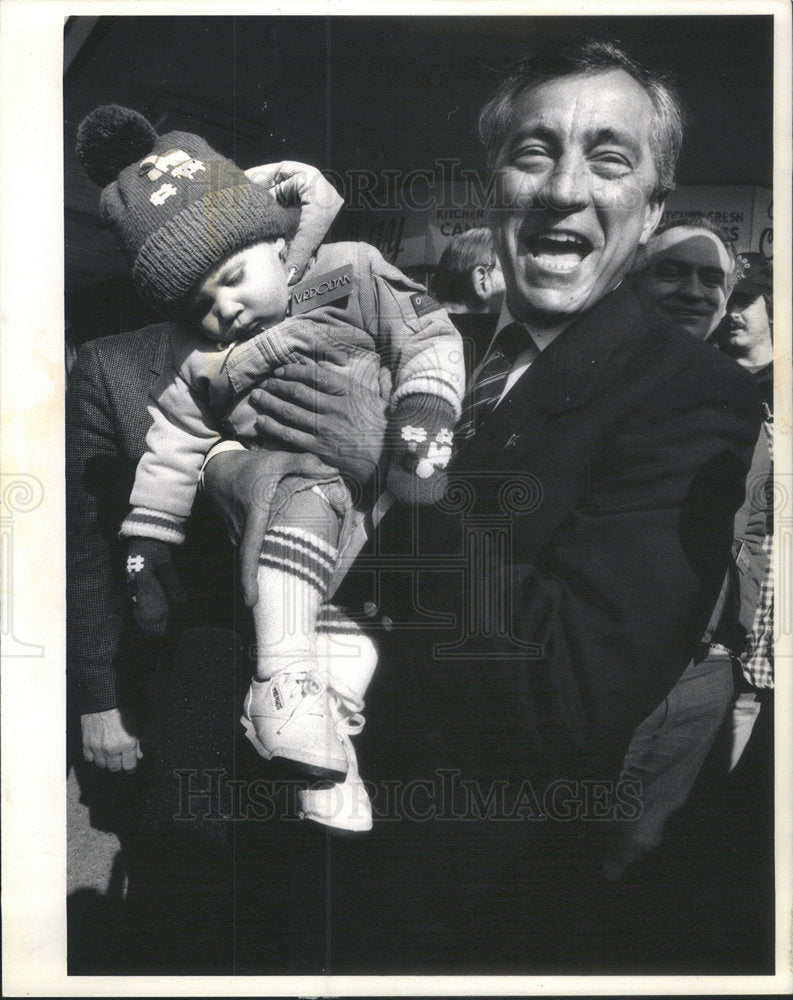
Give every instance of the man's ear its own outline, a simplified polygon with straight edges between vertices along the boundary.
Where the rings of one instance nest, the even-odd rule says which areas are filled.
[[[489,270],[483,265],[477,265],[470,271],[470,284],[472,293],[477,300],[482,301],[486,300],[489,294]]]
[[[651,198],[645,209],[645,218],[644,223],[639,241],[640,246],[645,245],[657,227],[662,217],[665,205],[665,199]]]

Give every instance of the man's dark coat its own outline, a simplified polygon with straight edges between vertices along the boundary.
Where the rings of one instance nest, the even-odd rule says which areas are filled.
[[[397,631],[411,619],[433,647],[424,669],[449,691],[467,688],[460,710],[469,718],[454,729],[475,760],[487,756],[494,738],[509,745],[503,753],[527,774],[542,760],[563,768],[573,755],[582,766],[604,776],[616,771],[634,728],[673,686],[693,654],[712,610],[729,558],[734,514],[739,505],[760,421],[759,399],[750,378],[734,362],[686,334],[657,334],[646,330],[633,292],[623,285],[581,316],[539,356],[452,463],[448,498],[418,518],[399,511],[382,532],[386,551],[395,535],[407,540],[422,569],[409,569],[398,554],[392,558],[399,597],[383,604]],[[437,627],[436,614],[453,612],[452,631]]]

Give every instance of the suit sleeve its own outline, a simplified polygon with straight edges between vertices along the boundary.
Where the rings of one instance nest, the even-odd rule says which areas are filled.
[[[615,774],[634,729],[673,687],[691,657],[712,611],[729,559],[734,515],[744,496],[746,474],[759,427],[759,409],[752,387],[734,379],[719,394],[682,379],[672,393],[666,386],[633,412],[614,436],[611,448],[591,465],[580,495],[563,514],[536,562],[512,567],[513,618],[519,638],[540,643],[542,659],[527,666],[525,711],[533,714],[528,724],[553,752],[571,748]],[[558,734],[563,733],[568,747],[558,746]]]
[[[88,343],[81,348],[71,374],[67,400],[67,480],[67,617],[69,690],[72,707],[80,714],[104,711],[118,705],[114,664],[121,634],[124,585],[119,573],[120,561],[115,542],[118,522],[107,516],[106,499],[114,497],[121,475],[121,465],[101,361],[94,344]]]

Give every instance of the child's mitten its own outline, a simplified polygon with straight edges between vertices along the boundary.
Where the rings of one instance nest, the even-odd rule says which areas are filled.
[[[391,437],[393,447],[387,480],[388,490],[396,500],[405,503],[433,503],[442,497],[446,487],[446,467],[451,457],[455,417],[452,407],[442,398],[427,394],[415,394],[403,398],[393,409],[391,415]]]
[[[150,538],[130,538],[128,548],[128,555],[126,564],[128,587],[136,623],[145,632],[155,635],[163,635],[170,624],[172,605],[186,603],[187,597],[173,565],[170,546],[162,541]]]

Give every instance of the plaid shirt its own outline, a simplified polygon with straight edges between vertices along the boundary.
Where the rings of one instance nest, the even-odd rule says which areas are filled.
[[[754,687],[760,689],[769,689],[774,687],[773,609],[774,599],[773,576],[773,531],[771,526],[763,541],[763,549],[769,558],[761,586],[760,594],[753,621],[752,629],[747,639],[747,647],[742,659],[742,668],[745,679]],[[773,460],[773,426],[768,420],[764,425],[768,435],[769,450]]]

